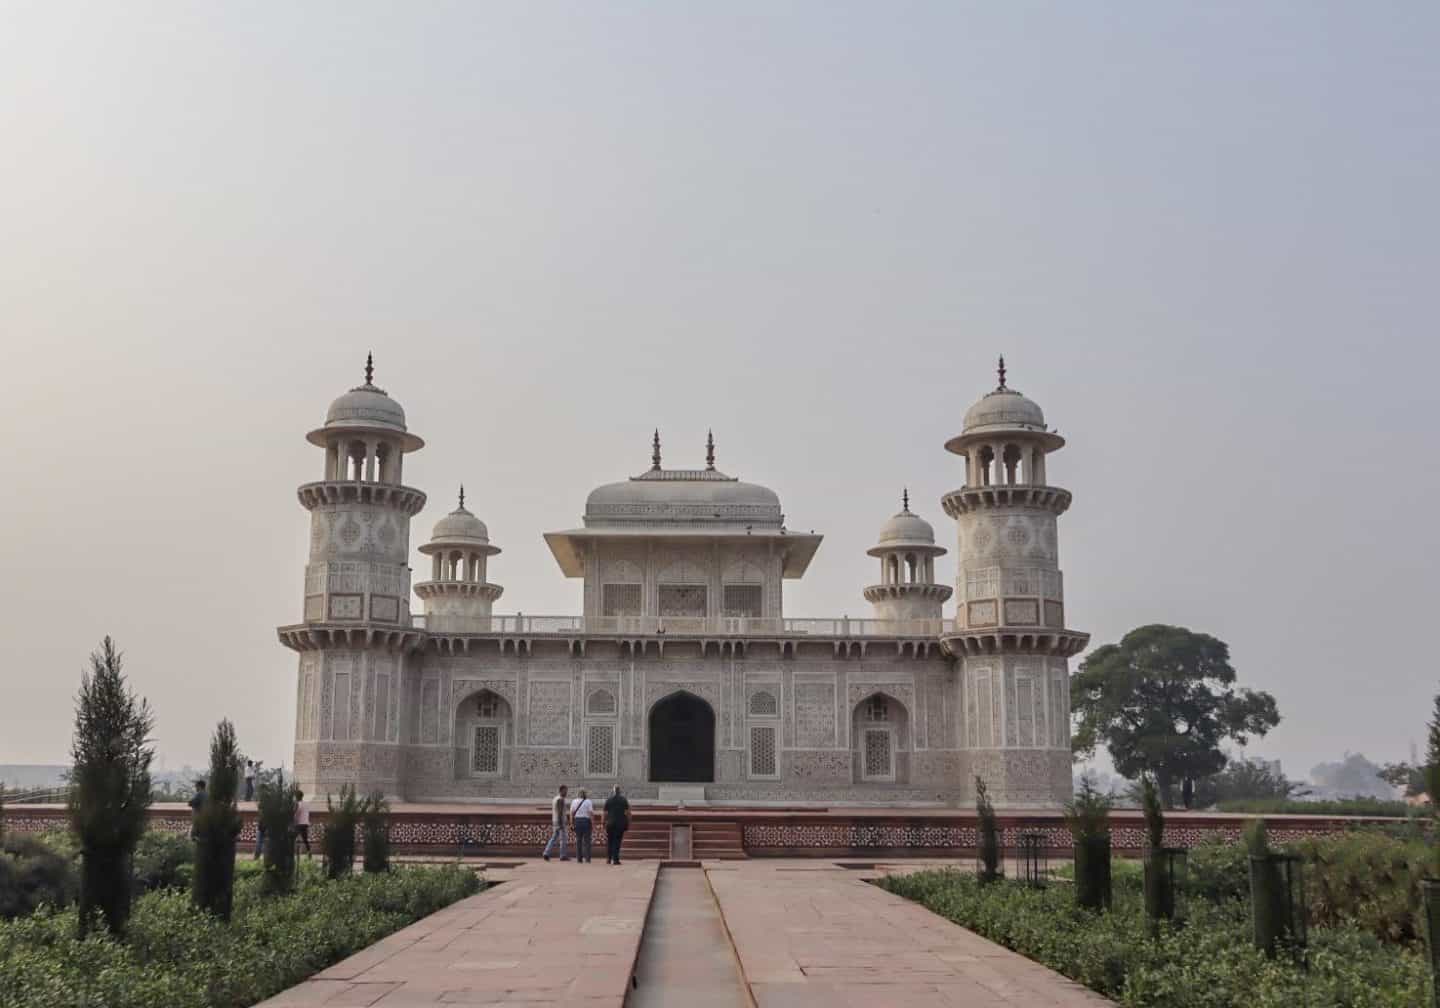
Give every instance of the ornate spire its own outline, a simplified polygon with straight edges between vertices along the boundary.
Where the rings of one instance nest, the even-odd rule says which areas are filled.
[[[459,509],[463,510],[465,505],[465,493],[463,483],[459,487]]]
[[[713,436],[713,431],[707,431],[707,438],[706,467],[707,471],[713,471],[715,468],[715,444]]]
[[[657,428],[654,432],[652,444],[652,471],[659,471],[661,468],[661,454],[660,437]]]
[[[365,370],[365,385],[370,387],[373,383],[373,353],[367,353],[367,358]]]
[[[902,512],[909,513],[909,508],[908,503],[909,499],[908,494],[908,487],[905,487],[902,492]]]
[[[997,373],[999,381],[997,390],[1006,390],[1006,368],[1003,354],[999,358]]]

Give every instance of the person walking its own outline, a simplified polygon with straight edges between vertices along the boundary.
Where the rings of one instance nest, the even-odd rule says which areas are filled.
[[[247,760],[244,776],[244,801],[254,801],[257,766],[253,760]]]
[[[304,844],[306,855],[309,858],[312,854],[309,838],[310,816],[310,809],[303,791],[297,789],[295,811],[293,822],[296,837]]]
[[[572,805],[571,812],[576,838],[576,863],[591,863],[591,857],[593,834],[592,829],[594,809],[593,802],[589,799],[587,791],[582,788],[579,792],[579,796]]]
[[[611,796],[604,803],[604,821],[607,834],[607,864],[619,865],[623,836],[629,825],[629,802],[622,794],[620,786],[616,785]]]
[[[551,804],[552,820],[552,834],[542,854],[543,859],[548,862],[558,840],[559,849],[558,851],[561,862],[569,860],[566,854],[567,836],[567,823],[569,816],[568,789],[566,785],[561,785]]]

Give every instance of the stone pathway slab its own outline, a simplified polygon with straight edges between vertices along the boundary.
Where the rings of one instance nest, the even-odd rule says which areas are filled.
[[[508,873],[508,881],[425,918],[265,1002],[258,1008],[329,1005],[411,1008],[422,1005],[467,1005],[584,1008],[621,1008],[630,983],[658,871],[656,861],[616,866],[554,861],[532,863]]]
[[[757,1008],[1099,1008],[1113,1003],[1055,972],[941,918],[919,905],[887,892],[844,869],[796,871],[779,861],[712,864],[707,872]]]

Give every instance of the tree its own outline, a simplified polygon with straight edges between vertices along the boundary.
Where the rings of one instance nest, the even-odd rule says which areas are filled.
[[[1425,792],[1430,796],[1432,809],[1440,816],[1440,694],[1436,694],[1434,702],[1432,718],[1428,726],[1426,756],[1424,771]]]
[[[77,701],[68,805],[71,823],[82,853],[78,927],[83,935],[101,925],[115,935],[123,933],[131,910],[130,870],[132,854],[146,826],[146,810],[151,800],[149,768],[154,754],[149,740],[154,721],[147,703],[130,692],[122,671],[122,656],[107,635],[100,650],[91,654],[91,669],[83,674]]]
[[[1393,788],[1401,790],[1406,797],[1415,797],[1425,792],[1424,768],[1406,762],[1386,763],[1378,774],[1378,777]]]
[[[1196,780],[1220,772],[1227,763],[1220,744],[1228,739],[1243,747],[1251,736],[1262,736],[1281,721],[1275,700],[1269,693],[1238,688],[1226,644],[1214,637],[1179,627],[1157,624],[1135,628],[1117,644],[1107,644],[1093,651],[1071,678],[1072,703],[1079,721],[1073,740],[1074,752],[1088,757],[1103,742],[1119,774],[1132,779],[1147,771],[1155,776],[1163,801],[1170,805],[1175,784],[1181,784],[1188,808]]]
[[[1202,778],[1196,783],[1193,804],[1202,808],[1226,801],[1269,799],[1284,800],[1304,794],[1306,789],[1301,783],[1289,780],[1264,761],[1248,759],[1230,760],[1224,770],[1208,778]]]
[[[211,742],[209,780],[204,801],[197,812],[194,825],[195,851],[195,868],[192,883],[192,898],[196,906],[228,921],[232,912],[236,846],[241,827],[241,819],[236,805],[242,758],[238,748],[233,724],[225,718],[218,725]]]

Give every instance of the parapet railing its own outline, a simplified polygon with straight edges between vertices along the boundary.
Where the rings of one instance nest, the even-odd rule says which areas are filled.
[[[533,615],[516,613],[477,617],[414,614],[411,618],[413,627],[436,633],[478,633],[528,636],[592,634],[639,635],[791,636],[806,635],[829,637],[935,637],[954,628],[954,620],[889,620],[858,618],[812,618],[633,616],[596,617]]]

